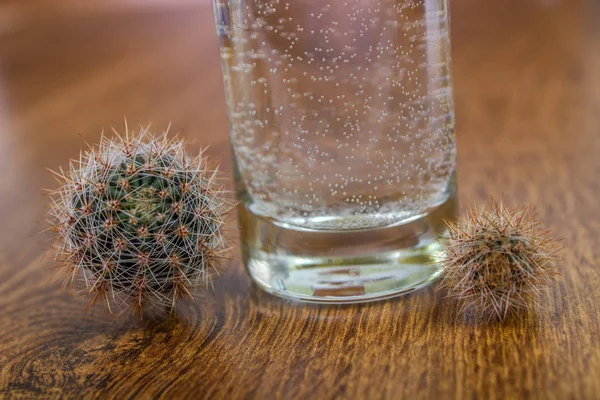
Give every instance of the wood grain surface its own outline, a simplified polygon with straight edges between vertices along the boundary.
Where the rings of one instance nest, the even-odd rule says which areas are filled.
[[[173,128],[192,140],[191,151],[210,144],[210,155],[230,171],[225,109],[218,54],[210,5],[206,1],[184,7],[130,8],[108,13],[99,9],[53,12],[49,5],[29,17],[31,3],[18,14],[19,2],[12,2],[11,13],[0,13],[0,177],[0,398],[220,398],[497,399],[600,399],[600,9],[599,2],[547,0],[453,0],[452,5],[454,74],[458,131],[459,185],[461,204],[482,202],[490,195],[502,195],[511,205],[534,203],[545,226],[564,239],[559,283],[540,300],[547,306],[504,324],[483,324],[473,315],[458,316],[456,305],[431,287],[405,298],[357,306],[313,306],[292,304],[256,290],[238,261],[237,247],[214,284],[196,303],[182,308],[180,317],[166,320],[112,319],[99,309],[85,313],[85,301],[61,292],[49,260],[42,257],[46,238],[35,233],[43,228],[45,199],[39,190],[54,183],[43,167],[63,165],[83,144],[77,133],[95,142],[103,129],[121,125],[123,117],[162,129],[172,120]]]

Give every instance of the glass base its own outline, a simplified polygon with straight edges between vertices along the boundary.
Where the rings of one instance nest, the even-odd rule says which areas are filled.
[[[457,214],[457,204],[454,193],[446,201],[428,210],[425,214],[384,227],[356,230],[314,230],[281,224],[273,220],[255,215],[244,204],[240,204],[240,226],[243,260],[250,275],[257,285],[268,292],[281,297],[304,302],[337,304],[367,302],[386,299],[412,292],[432,282],[441,272],[435,261],[441,248],[436,239],[447,231],[444,220],[453,220]]]

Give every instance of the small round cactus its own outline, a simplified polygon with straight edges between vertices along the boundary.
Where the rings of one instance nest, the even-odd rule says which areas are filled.
[[[558,247],[550,237],[548,231],[541,230],[532,207],[521,207],[510,210],[501,202],[492,200],[488,207],[481,209],[470,209],[468,218],[454,223],[448,222],[449,236],[441,240],[444,251],[441,261],[443,273],[442,287],[446,288],[450,297],[458,298],[463,304],[462,311],[473,306],[490,319],[494,318],[503,319],[527,308],[531,303],[535,303],[535,295],[543,288],[549,286],[555,277],[554,264]]]
[[[132,135],[126,128],[126,133],[111,139],[103,136],[99,145],[82,153],[78,161],[72,161],[67,171],[54,172],[62,186],[51,194],[49,218],[55,232],[54,248],[63,268],[67,273],[65,286],[81,280],[92,303],[103,301],[111,313],[131,307],[134,313],[149,309],[174,311],[178,300],[186,297],[191,298],[191,289],[207,281],[208,275],[224,251],[222,231],[225,214],[230,208],[222,189],[216,182],[217,170],[209,167],[202,153],[193,159],[185,154],[183,139],[169,138],[167,132],[157,136],[144,129]]]

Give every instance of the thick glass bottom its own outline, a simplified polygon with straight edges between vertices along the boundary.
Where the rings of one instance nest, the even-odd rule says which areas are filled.
[[[259,287],[277,296],[304,302],[336,304],[366,302],[386,299],[412,292],[432,282],[441,272],[435,261],[441,250],[436,238],[446,233],[445,220],[455,219],[457,212],[457,204],[454,193],[447,200],[421,215],[383,227],[357,230],[315,230],[279,224],[275,221],[252,214],[242,201],[240,208],[240,226],[243,260],[250,275]]]

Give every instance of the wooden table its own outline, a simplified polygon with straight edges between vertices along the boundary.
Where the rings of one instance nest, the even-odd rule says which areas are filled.
[[[47,237],[34,234],[43,228],[45,198],[39,189],[55,185],[44,167],[63,165],[84,145],[77,134],[96,142],[103,128],[121,127],[123,117],[162,129],[172,120],[174,130],[193,140],[192,150],[211,144],[209,154],[230,171],[225,109],[216,39],[209,2],[159,8],[53,8],[47,0],[41,9],[13,1],[12,8],[0,8],[0,360],[0,397],[51,397],[276,398],[422,398],[441,399],[506,398],[600,399],[600,6],[592,1],[528,0],[454,0],[453,5],[453,47],[458,137],[460,198],[463,205],[484,202],[489,195],[504,195],[508,204],[534,203],[545,225],[564,241],[559,283],[540,300],[546,307],[504,324],[484,325],[471,315],[458,316],[456,304],[430,288],[407,297],[374,304],[328,307],[291,304],[260,292],[251,283],[236,255],[214,282],[214,290],[181,311],[182,317],[161,321],[109,318],[100,308],[86,314],[84,301],[61,291],[59,282],[48,282],[54,275],[51,260],[41,258]]]

